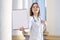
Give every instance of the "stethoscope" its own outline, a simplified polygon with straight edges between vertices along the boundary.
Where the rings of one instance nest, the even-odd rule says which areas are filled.
[[[38,17],[36,20],[33,15],[34,22],[35,22],[39,21]]]

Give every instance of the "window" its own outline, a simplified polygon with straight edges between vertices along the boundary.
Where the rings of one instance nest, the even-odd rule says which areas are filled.
[[[13,9],[28,9],[28,0],[13,0]]]

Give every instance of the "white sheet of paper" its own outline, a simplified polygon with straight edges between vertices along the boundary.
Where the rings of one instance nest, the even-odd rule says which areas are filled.
[[[13,29],[18,29],[23,26],[26,27],[28,27],[28,14],[27,10],[13,10]]]

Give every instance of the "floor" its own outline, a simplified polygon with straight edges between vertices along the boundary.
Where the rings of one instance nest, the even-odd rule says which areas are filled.
[[[49,35],[47,32],[44,36],[44,40],[60,40],[60,36],[55,36]],[[19,36],[20,35],[16,36],[12,36],[12,40],[24,40],[25,37],[25,40],[29,40],[29,35]]]
[[[60,40],[60,36],[46,36],[48,37],[44,37],[44,40]],[[29,36],[28,35],[26,36],[25,34],[26,39],[24,40],[29,40]]]
[[[55,37],[57,36],[53,37],[55,36],[47,36],[47,38],[46,36],[44,40],[60,40],[60,37]],[[12,40],[23,40],[25,39],[20,39],[23,38],[18,36],[14,36],[13,35]],[[26,39],[24,40],[29,40],[29,36],[27,35],[25,35],[25,37]]]

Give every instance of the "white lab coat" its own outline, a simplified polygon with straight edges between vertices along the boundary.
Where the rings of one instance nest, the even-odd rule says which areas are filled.
[[[30,17],[29,26],[30,32],[30,36],[29,40],[43,40],[43,29],[41,21],[41,20],[40,16],[38,19],[33,16]]]

